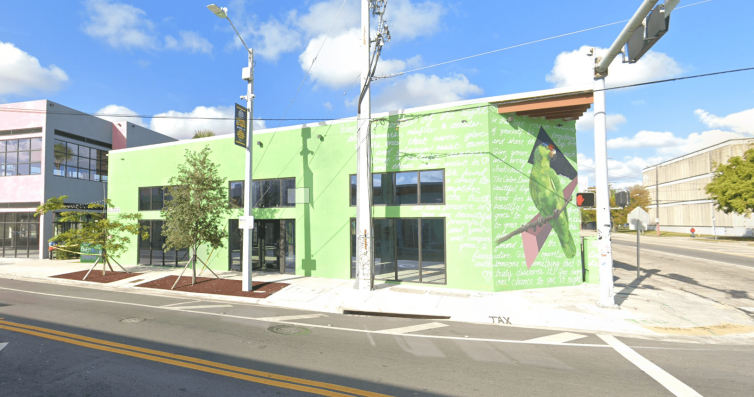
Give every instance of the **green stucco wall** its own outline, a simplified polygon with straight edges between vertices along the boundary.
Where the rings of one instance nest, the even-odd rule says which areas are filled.
[[[530,196],[529,182],[532,166],[528,161],[538,135],[543,128],[574,170],[576,166],[576,134],[574,121],[535,119],[498,114],[496,105],[482,104],[410,114],[391,115],[373,122],[373,172],[445,169],[445,205],[374,206],[373,217],[445,217],[447,287],[481,291],[496,291],[581,284],[581,253],[567,259],[553,230],[529,265],[525,261],[523,236],[518,235],[497,246],[495,240],[528,222],[539,213]],[[356,122],[333,124],[255,134],[253,154],[254,179],[296,177],[296,186],[310,188],[310,203],[284,209],[254,209],[256,219],[296,219],[296,275],[346,279],[350,277],[350,219],[355,216],[355,207],[349,207],[349,174],[356,174]],[[183,160],[185,150],[198,150],[207,145],[212,149],[212,158],[228,181],[243,180],[244,149],[234,145],[231,136],[221,139],[199,139],[180,144],[111,152],[108,195],[122,212],[136,212],[138,208],[138,187],[163,186],[176,171],[176,165]],[[578,208],[571,204],[567,210],[571,235],[578,242],[580,221]],[[228,247],[213,254],[209,265],[216,270],[228,270]],[[129,250],[120,259],[123,264],[136,265],[138,250],[134,239]],[[144,219],[160,219],[159,211],[142,212]],[[559,176],[562,187],[572,182],[567,177]],[[231,219],[242,214],[237,209]]]

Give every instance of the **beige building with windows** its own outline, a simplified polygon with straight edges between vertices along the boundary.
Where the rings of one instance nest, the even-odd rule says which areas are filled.
[[[643,186],[649,190],[652,203],[649,212],[653,225],[659,217],[660,231],[688,233],[693,226],[699,234],[726,236],[754,236],[754,217],[746,217],[735,214],[727,214],[715,210],[714,203],[704,191],[705,186],[712,180],[715,163],[727,163],[729,158],[742,155],[749,149],[754,147],[754,139],[734,139],[648,167],[643,170]]]

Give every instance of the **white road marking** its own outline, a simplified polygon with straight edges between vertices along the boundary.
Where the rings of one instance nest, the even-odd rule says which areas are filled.
[[[16,289],[12,288],[0,287],[0,290],[14,291],[14,292],[79,300],[123,305],[155,309],[172,310],[172,308],[136,303],[93,298],[80,297],[67,295],[48,293]],[[433,339],[440,339],[466,341],[473,341],[495,343],[518,344],[538,344],[525,341],[500,339],[458,337],[438,335],[414,334],[409,334],[403,336]],[[290,322],[285,322],[292,325],[298,325],[313,328],[318,328],[348,332],[367,333],[383,333],[380,331],[375,331],[313,324]],[[260,321],[260,319],[251,317],[216,313],[186,310],[186,312],[212,316],[221,316],[225,318],[233,318],[251,321]],[[573,344],[563,343],[558,346],[571,347],[609,348],[610,346],[603,344]]]
[[[193,303],[200,302],[199,300],[195,300],[191,301],[187,301],[170,304],[161,306],[162,307],[169,307],[174,306],[181,305],[189,303]]]
[[[168,308],[171,309],[176,310],[197,309],[215,308],[219,308],[234,307],[231,305],[200,305],[196,306],[175,306]]]
[[[4,349],[8,344],[7,342],[5,343],[0,343],[0,351]]]
[[[283,316],[273,317],[255,318],[255,320],[271,322],[277,322],[293,320],[302,319],[306,319],[322,317],[327,317],[323,314],[308,314],[306,315],[301,315]]]
[[[739,307],[739,309],[752,313],[754,313],[754,307]]]
[[[583,335],[566,332],[551,335],[527,340],[527,342],[544,343],[562,343],[572,341],[578,339],[585,338],[587,335]]]
[[[446,324],[435,322],[431,322],[433,323],[429,323],[417,325],[390,329],[378,331],[375,331],[379,333],[394,334],[402,334],[419,331],[439,328],[449,326]]]
[[[689,397],[696,396],[701,397],[701,395],[691,388],[674,377],[621,342],[611,335],[605,335],[599,334],[598,336],[625,358],[651,377],[667,389],[676,396],[681,397]]]

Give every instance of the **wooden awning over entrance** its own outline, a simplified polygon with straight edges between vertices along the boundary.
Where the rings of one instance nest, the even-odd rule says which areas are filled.
[[[549,119],[578,120],[588,109],[594,101],[593,94],[590,90],[585,92],[571,93],[553,96],[524,99],[495,103],[498,107],[498,114],[508,114],[512,113],[519,116],[542,117]]]

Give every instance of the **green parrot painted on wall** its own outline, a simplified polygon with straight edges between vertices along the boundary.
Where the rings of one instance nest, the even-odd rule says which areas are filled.
[[[557,154],[554,146],[548,143],[543,143],[534,150],[534,160],[530,180],[530,195],[542,218],[553,215],[556,209],[563,209],[565,204],[562,188],[557,173],[551,167],[550,162]],[[570,231],[567,211],[563,211],[558,217],[549,221],[559,240],[564,253],[567,258],[573,258],[576,253],[576,246]]]

